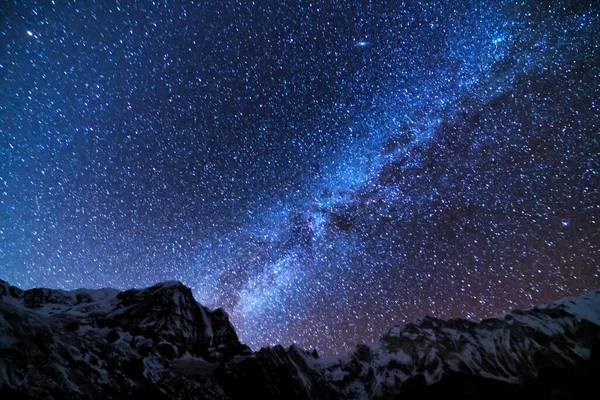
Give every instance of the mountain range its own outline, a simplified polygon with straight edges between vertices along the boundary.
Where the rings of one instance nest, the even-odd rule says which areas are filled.
[[[454,397],[461,398],[588,398],[600,388],[600,290],[522,311],[512,311],[499,317],[476,322],[460,319],[443,320],[429,317],[410,323],[394,326],[377,342],[357,345],[353,350],[337,356],[321,358],[316,351],[305,350],[293,345],[287,349],[279,345],[254,351],[240,341],[225,311],[221,309],[211,310],[196,301],[190,289],[179,282],[163,282],[147,288],[126,290],[106,289],[66,291],[42,288],[23,290],[0,280],[0,399],[112,399],[148,397],[156,399],[413,399]]]

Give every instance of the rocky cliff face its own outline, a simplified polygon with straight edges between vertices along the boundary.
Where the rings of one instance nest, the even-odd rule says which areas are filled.
[[[241,343],[223,310],[210,311],[195,301],[189,288],[177,282],[166,282],[145,289],[121,291],[110,289],[65,291],[45,289],[21,290],[0,280],[0,398],[125,398],[146,395],[167,399],[241,399],[245,398],[282,399],[343,399],[434,398],[450,395],[460,395],[465,398],[550,397],[576,398],[592,388],[599,379],[600,291],[525,311],[517,311],[478,323],[462,320],[445,321],[427,317],[414,323],[394,327],[377,343],[357,346],[355,350],[339,357],[320,359],[315,352],[308,352],[293,346],[287,349],[277,346],[253,352]]]
[[[221,359],[240,354],[250,354],[250,349],[241,344],[224,311],[219,309],[212,312],[195,301],[189,288],[177,282],[162,283],[146,289],[120,292],[112,289],[66,291],[43,289],[21,290],[0,282],[0,381],[3,385],[35,397],[45,397],[48,393],[55,398],[63,398],[66,393],[85,398],[104,398],[108,396],[129,395],[152,389],[170,399],[179,390],[177,385],[182,385],[182,391],[205,396],[218,397],[219,386],[178,376],[172,364],[185,364],[185,360],[197,360],[209,366]]]

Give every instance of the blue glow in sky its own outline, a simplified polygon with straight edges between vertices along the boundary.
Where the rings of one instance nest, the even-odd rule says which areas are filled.
[[[11,1],[0,16],[0,278],[22,287],[137,287],[175,278],[190,286],[204,305],[227,309],[243,340],[254,348],[275,343],[297,343],[330,354],[378,337],[394,324],[424,316],[479,318],[600,287],[598,267],[599,166],[598,59],[599,8],[589,2],[480,1],[450,2],[189,2],[108,4],[97,0],[79,4]]]

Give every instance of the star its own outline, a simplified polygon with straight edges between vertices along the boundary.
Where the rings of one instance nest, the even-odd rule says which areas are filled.
[[[176,279],[189,286],[202,305],[225,308],[242,340],[254,349],[275,343],[318,349],[320,354],[336,354],[359,343],[376,340],[392,326],[427,316],[481,319],[600,287],[598,226],[600,174],[597,101],[600,97],[597,40],[600,35],[599,4],[558,0],[544,7],[531,0],[514,7],[508,1],[490,2],[329,2],[327,8],[303,2],[195,2],[175,1],[164,3],[122,1],[117,8],[103,2],[17,2],[3,13],[3,54],[0,78],[0,278],[23,288],[140,287]]]

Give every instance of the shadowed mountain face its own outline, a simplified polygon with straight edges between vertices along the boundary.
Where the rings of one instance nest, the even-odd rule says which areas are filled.
[[[392,327],[380,341],[369,345],[357,345],[354,352],[321,360],[317,354],[293,346],[287,349],[277,346],[254,352],[240,342],[225,312],[219,309],[212,311],[197,303],[188,288],[177,282],[166,282],[144,289],[121,291],[111,289],[66,291],[46,289],[21,290],[0,280],[0,398],[122,398],[146,395],[167,399],[240,399],[244,398],[283,399],[353,399],[428,398],[458,394],[464,398],[527,398],[585,398],[586,390],[592,390],[600,377],[600,291],[525,311],[517,311],[478,323],[459,319],[447,321],[428,317],[414,323]]]

